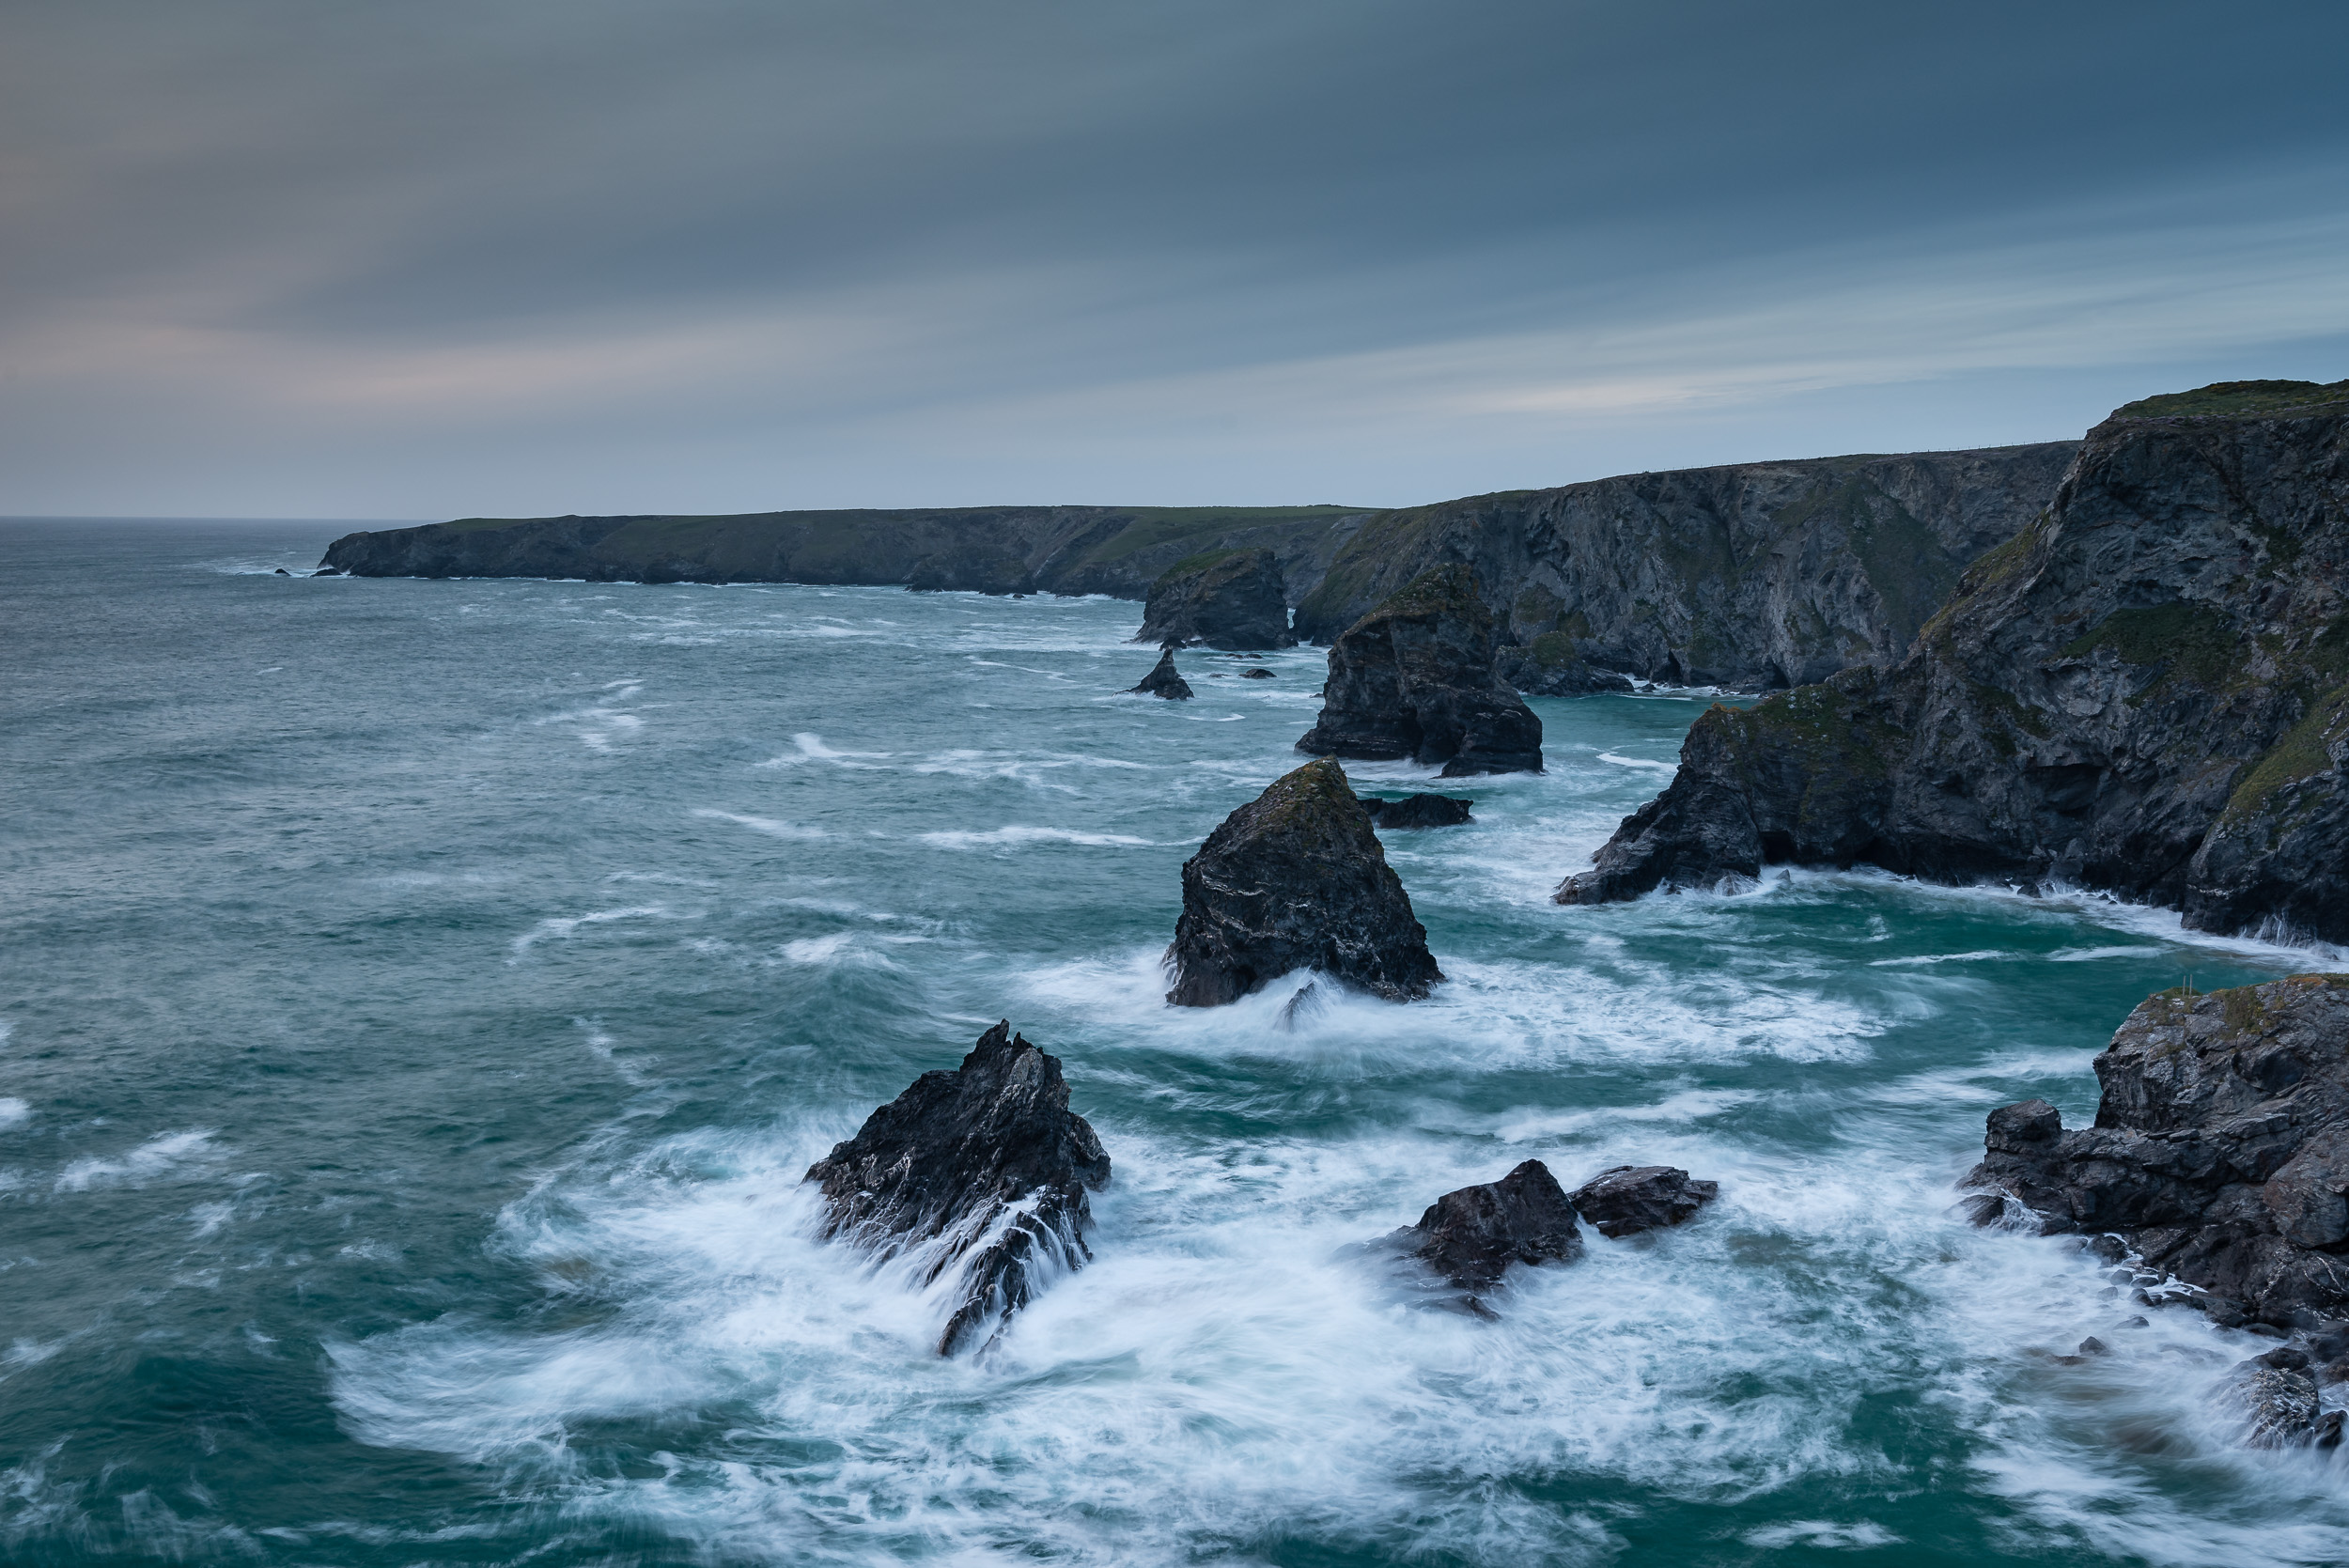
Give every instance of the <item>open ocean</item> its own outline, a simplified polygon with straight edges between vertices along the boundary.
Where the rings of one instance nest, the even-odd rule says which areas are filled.
[[[1300,647],[1245,683],[1223,655],[1180,655],[1195,702],[1120,695],[1151,667],[1134,603],[822,588],[294,579],[347,524],[75,524],[1,522],[0,1557],[10,1564],[1174,1564],[2312,1563],[2349,1560],[2349,1460],[2234,1449],[2205,1409],[2208,1389],[2263,1343],[2131,1297],[2063,1242],[1969,1230],[1952,1206],[1992,1107],[2043,1094],[2077,1126],[2096,1104],[2089,1061],[2136,1001],[2189,975],[2204,989],[2340,963],[2340,956],[2184,934],[2172,915],[2090,899],[1922,886],[1876,874],[1773,873],[1760,892],[1562,909],[1548,893],[1665,780],[1702,695],[1541,699],[1548,772],[1465,782],[1473,825],[1385,839],[1449,981],[1422,1004],[1343,1001],[1282,1028],[1299,974],[1232,1008],[1177,1012],[1160,1001],[1182,862],[1221,817],[1297,763],[1326,655]],[[952,1065],[1000,1017],[1057,1056],[1113,1161],[1087,1270],[1057,1280],[988,1357],[930,1355],[947,1303],[817,1239],[803,1169],[923,1070]],[[1346,1249],[1414,1219],[1437,1195],[1540,1157],[1569,1188],[1608,1164],[1664,1161],[1721,1182],[1721,1199],[1688,1226],[1514,1276],[1493,1323],[1413,1307]],[[1358,764],[1358,788],[1425,787],[1427,769]],[[2114,1354],[2077,1368],[2049,1359],[2092,1333]]]

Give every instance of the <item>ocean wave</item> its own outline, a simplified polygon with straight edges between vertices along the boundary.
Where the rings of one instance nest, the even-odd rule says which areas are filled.
[[[214,1129],[199,1128],[157,1134],[119,1157],[109,1158],[88,1157],[70,1162],[55,1179],[53,1189],[59,1192],[83,1192],[103,1188],[135,1186],[180,1174],[190,1167],[207,1164],[221,1153],[213,1144]]]
[[[1060,843],[1102,847],[1147,846],[1154,841],[1128,834],[1091,832],[1066,829],[1019,825],[1011,825],[986,831],[939,831],[918,834],[922,842],[948,848],[1005,847],[1040,843]]]
[[[692,808],[688,815],[700,818],[726,821],[770,837],[790,840],[814,840],[831,836],[825,830],[778,819],[728,812],[712,808]]]

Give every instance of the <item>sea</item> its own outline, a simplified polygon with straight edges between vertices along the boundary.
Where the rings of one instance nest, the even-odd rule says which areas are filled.
[[[1681,690],[1542,700],[1547,772],[1442,783],[1412,765],[1353,765],[1359,790],[1472,796],[1472,823],[1384,839],[1447,980],[1410,1005],[1330,993],[1290,1010],[1303,973],[1224,1009],[1175,1010],[1161,1000],[1183,862],[1220,820],[1301,760],[1326,654],[1180,655],[1192,702],[1125,694],[1152,665],[1132,602],[808,586],[309,579],[334,522],[0,523],[0,1560],[8,1563],[601,1564],[2266,1564],[2349,1560],[2349,1461],[2240,1448],[2211,1394],[2263,1341],[2215,1328],[2155,1275],[2113,1271],[2062,1239],[1969,1228],[1956,1203],[1990,1109],[2042,1094],[2080,1126],[2097,1107],[2092,1058],[2147,994],[2341,966],[2341,955],[2185,932],[2174,915],[2067,890],[1935,887],[1871,871],[1771,870],[1760,885],[1563,908],[1548,896],[1672,771],[1684,731],[1719,694]],[[1000,1018],[1054,1055],[1112,1160],[1083,1270],[1054,1279],[988,1353],[938,1358],[943,1296],[820,1236],[806,1167],[924,1071],[950,1067]],[[1432,1309],[1356,1249],[1531,1157],[1572,1187],[1611,1165],[1670,1163],[1721,1188],[1690,1223],[1513,1274],[1489,1320]]]

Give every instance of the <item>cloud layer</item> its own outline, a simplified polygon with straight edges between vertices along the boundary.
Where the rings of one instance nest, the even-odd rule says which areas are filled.
[[[1418,4],[725,3],[578,0],[406,0],[397,8],[281,0],[47,0],[0,21],[0,511],[355,517],[1064,501],[1401,503],[1645,467],[2066,436],[2127,396],[2219,377],[2349,375],[2349,110],[2332,77],[2349,25],[2338,6],[2072,5]]]

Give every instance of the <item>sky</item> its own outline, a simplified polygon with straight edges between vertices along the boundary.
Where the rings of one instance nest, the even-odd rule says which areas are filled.
[[[1948,5],[1727,0],[14,0],[0,8],[0,514],[376,519],[1024,503],[1400,505],[1665,467],[2074,438],[2123,400],[2223,379],[2349,377],[2349,5],[2052,0]]]

